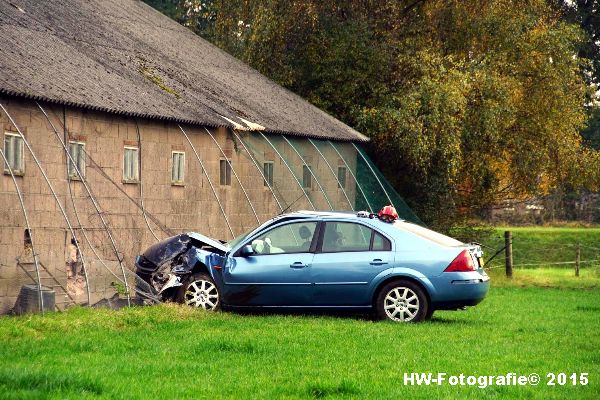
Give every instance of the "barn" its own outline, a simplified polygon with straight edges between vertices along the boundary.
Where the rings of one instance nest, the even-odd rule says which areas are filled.
[[[52,308],[62,309],[73,304],[93,304],[117,297],[128,303],[136,297],[133,258],[152,243],[181,232],[194,231],[226,241],[286,210],[375,210],[392,202],[405,219],[418,220],[360,148],[367,138],[140,1],[132,0],[65,0],[57,3],[32,0],[0,1],[0,123],[3,135],[2,160],[4,166],[0,191],[0,314],[11,311],[24,287],[36,289],[40,307],[45,293],[52,294]]]

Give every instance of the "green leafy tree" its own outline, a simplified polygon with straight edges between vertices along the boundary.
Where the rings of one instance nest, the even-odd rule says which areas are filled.
[[[182,15],[181,8],[180,0],[144,0],[144,2],[159,11],[173,19],[180,21],[180,16]]]
[[[595,94],[586,81],[591,65],[580,50],[588,37],[578,24],[564,17],[555,5],[543,0],[520,1],[516,0],[348,0],[343,2],[331,0],[267,0],[259,2],[244,0],[214,0],[209,7],[189,7],[190,2],[179,6],[191,28],[276,81],[371,137],[370,151],[376,154],[375,160],[399,192],[426,222],[447,228],[463,218],[483,213],[489,206],[505,199],[547,194],[560,185],[596,189],[600,180],[598,154],[586,146],[580,134],[586,123],[586,107]]]
[[[569,182],[574,186],[596,186],[598,174],[588,168],[597,164],[597,156],[581,145],[580,131],[585,123],[584,102],[589,89],[583,80],[581,60],[573,57],[582,34],[577,27],[554,17],[549,6],[542,1],[523,4],[510,1],[464,2],[429,2],[421,7],[422,25],[436,28],[414,50],[402,54],[401,64],[416,76],[397,92],[394,101],[366,114],[360,129],[371,133],[376,148],[390,177],[397,177],[396,187],[410,189],[402,193],[433,222],[445,224],[461,215],[470,216],[505,198],[516,198],[547,193],[559,184]],[[396,171],[407,171],[405,178]]]
[[[596,0],[554,0],[556,6],[566,20],[581,26],[585,33],[585,36],[580,45],[578,51],[580,57],[591,61],[591,72],[589,79],[597,84],[600,83],[600,1]]]

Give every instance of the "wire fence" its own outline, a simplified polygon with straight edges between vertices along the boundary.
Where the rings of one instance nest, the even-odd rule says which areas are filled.
[[[550,268],[572,270],[574,274],[578,274],[580,270],[588,270],[600,276],[600,247],[596,244],[600,242],[600,229],[555,229],[533,228],[531,229],[517,229],[510,233],[510,241],[507,240],[505,232],[498,231],[479,241],[485,253],[484,260],[490,260],[485,263],[485,270],[507,269],[507,275],[511,269],[529,269]],[[510,256],[507,258],[507,249],[510,245]]]

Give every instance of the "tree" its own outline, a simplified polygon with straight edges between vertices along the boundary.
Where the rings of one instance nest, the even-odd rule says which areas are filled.
[[[546,194],[561,184],[592,189],[598,188],[599,154],[585,146],[580,133],[586,122],[586,104],[594,95],[584,79],[590,63],[577,54],[586,36],[577,24],[567,21],[546,0],[464,0],[350,0],[342,2],[331,0],[267,0],[260,2],[241,0],[215,0],[211,4],[212,16],[203,34],[218,45],[281,84],[371,137],[370,151],[377,154],[376,160],[398,191],[424,220],[430,224],[448,226],[462,218],[481,214],[488,207],[504,199]]]
[[[144,2],[159,11],[173,19],[178,20],[176,21],[181,22],[180,17],[182,15],[181,8],[180,0],[144,0]]]
[[[597,185],[597,179],[586,163],[597,163],[597,156],[581,145],[580,131],[585,121],[584,104],[588,89],[583,80],[581,60],[573,57],[581,36],[577,27],[554,17],[549,7],[542,1],[517,4],[511,1],[461,2],[430,2],[422,6],[423,26],[435,27],[414,50],[402,54],[402,64],[416,76],[397,93],[392,102],[367,113],[359,128],[370,133],[388,176],[400,176],[395,171],[407,171],[406,178],[398,177],[396,187],[408,189],[403,194],[414,201],[416,193],[422,211],[433,222],[445,221],[459,214],[470,216],[503,199],[545,194],[558,185],[568,181],[575,187]]]
[[[590,60],[591,73],[588,77],[592,83],[600,84],[600,2],[597,0],[554,0],[555,5],[567,21],[580,25],[585,32],[585,36],[580,45],[578,51],[579,56],[584,59]]]

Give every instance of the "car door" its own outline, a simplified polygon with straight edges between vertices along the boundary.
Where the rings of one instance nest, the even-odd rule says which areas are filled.
[[[243,244],[252,246],[254,253],[248,256],[234,255],[230,257],[224,270],[223,280],[224,284],[223,297],[225,304],[235,306],[305,306],[310,304],[312,293],[310,270],[314,254],[314,247],[316,243],[315,233],[318,225],[317,221],[296,221],[279,224]]]
[[[314,286],[314,306],[367,306],[371,304],[369,296],[369,285],[378,274],[391,267],[394,260],[391,248],[391,242],[387,237],[367,226],[359,223],[336,221],[327,221],[321,229],[322,233],[322,238],[319,242],[311,270]]]

